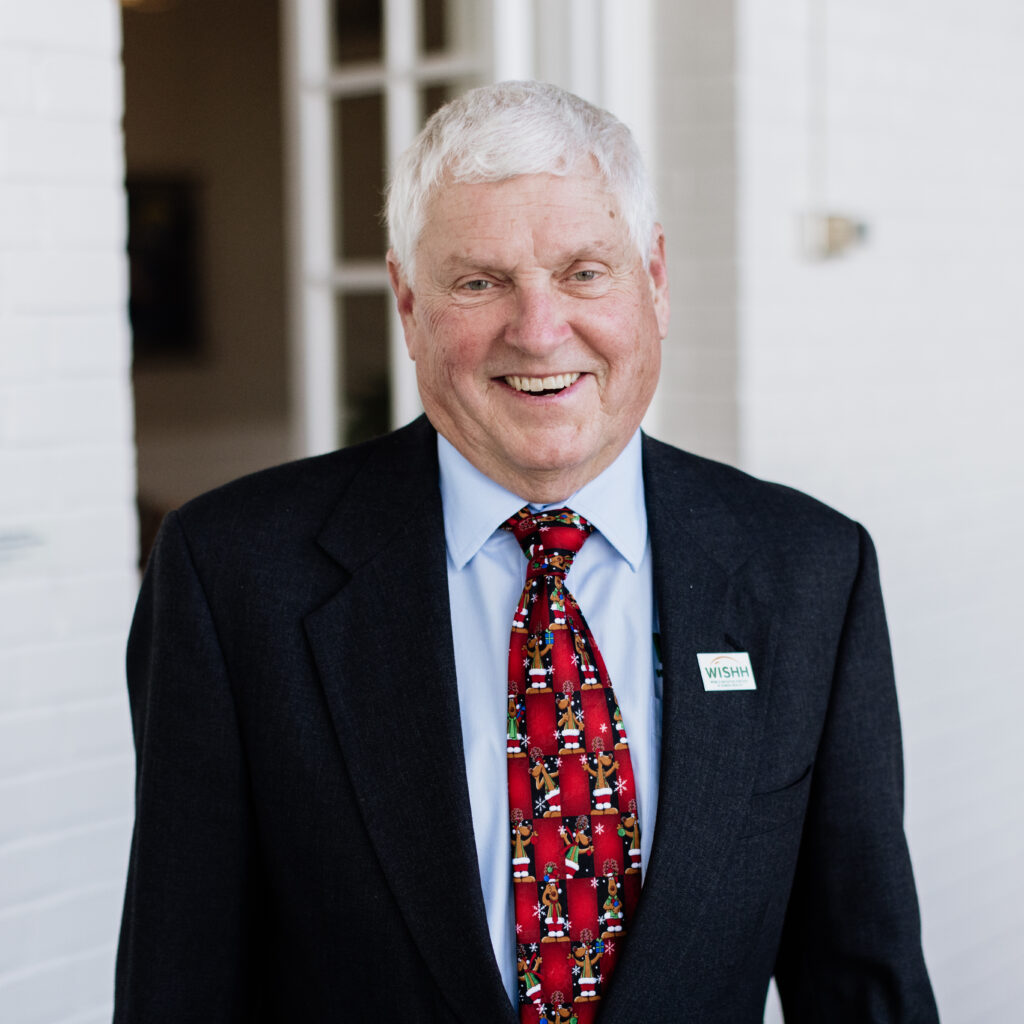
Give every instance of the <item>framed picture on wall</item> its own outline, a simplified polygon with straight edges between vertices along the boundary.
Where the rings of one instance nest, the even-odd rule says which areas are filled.
[[[136,360],[169,357],[192,357],[202,349],[201,312],[199,289],[199,187],[195,181],[184,177],[130,177],[126,183],[128,202],[128,249],[130,272],[129,310],[133,334],[133,349]]]

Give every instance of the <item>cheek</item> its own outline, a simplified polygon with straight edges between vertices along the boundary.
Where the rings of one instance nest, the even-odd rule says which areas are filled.
[[[451,330],[450,322],[452,318],[451,312],[445,304],[440,302],[426,302],[421,308],[422,326],[425,333],[436,338],[443,336],[446,330]]]
[[[417,375],[421,388],[436,395],[438,399],[446,402],[451,401],[454,394],[465,391],[465,380],[472,372],[471,347],[463,342],[461,337],[447,330],[436,334],[425,334],[420,352],[416,360]]]
[[[653,377],[656,381],[660,373],[662,349],[660,338],[642,347],[640,355],[641,372],[644,376]]]
[[[490,335],[486,319],[477,312],[471,316],[449,313],[434,318],[429,327],[429,350],[428,357],[439,373],[452,377],[477,373],[488,356]]]
[[[444,328],[444,318],[440,312],[423,304],[420,308],[413,339],[410,345],[410,352],[417,364],[418,371],[422,374],[435,375],[445,363],[447,350],[450,343],[450,332]]]
[[[653,396],[660,374],[660,350],[656,347],[645,346],[638,354],[634,366],[629,390],[630,394],[629,399],[631,406],[645,411]]]
[[[631,379],[641,378],[652,371],[656,372],[660,361],[660,344],[644,329],[648,326],[634,319],[618,321],[604,336],[608,341],[603,353],[606,361],[615,372]]]

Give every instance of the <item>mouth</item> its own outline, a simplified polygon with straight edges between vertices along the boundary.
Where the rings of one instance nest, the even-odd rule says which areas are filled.
[[[543,377],[533,377],[509,375],[502,378],[507,385],[517,391],[543,395],[556,394],[572,386],[581,376],[580,371]]]

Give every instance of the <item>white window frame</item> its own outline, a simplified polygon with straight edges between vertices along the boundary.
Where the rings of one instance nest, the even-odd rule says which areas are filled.
[[[458,40],[457,56],[421,56],[417,0],[384,0],[384,61],[380,64],[331,69],[329,0],[281,0],[286,160],[286,236],[288,247],[292,449],[297,456],[332,450],[339,444],[341,399],[338,393],[341,374],[336,296],[340,294],[387,290],[387,272],[383,261],[336,260],[331,105],[340,96],[366,92],[369,85],[385,96],[385,156],[389,167],[419,131],[419,91],[425,83],[459,80],[496,81],[511,78],[537,78],[557,83],[613,111],[631,126],[653,174],[655,165],[652,54],[653,0],[485,0],[461,0],[472,5],[476,19],[453,17],[453,27],[475,25],[477,40]],[[392,307],[389,331],[392,424],[405,423],[420,411],[413,365],[407,358],[400,323]]]

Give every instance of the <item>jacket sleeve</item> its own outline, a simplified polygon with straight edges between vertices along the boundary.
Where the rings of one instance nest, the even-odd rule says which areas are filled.
[[[255,1002],[253,958],[260,930],[250,897],[256,874],[248,782],[229,676],[209,606],[176,512],[165,519],[140,594],[128,644],[127,671],[137,764],[135,822],[117,962],[114,1023],[121,1024],[253,1021],[257,1016],[249,1007]]]
[[[874,550],[869,536],[860,529],[860,566],[851,592],[837,654],[829,705],[819,746],[799,859],[776,966],[776,975],[787,1024],[831,1024],[877,1022],[933,1022],[939,1020],[921,949],[919,910],[903,826],[903,778],[900,727],[889,642]]]

